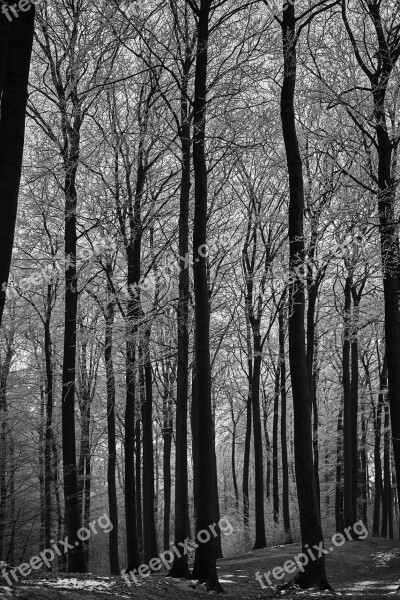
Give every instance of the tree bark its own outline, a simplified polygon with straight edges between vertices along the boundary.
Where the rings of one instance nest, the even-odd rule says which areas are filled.
[[[144,561],[147,565],[150,560],[158,555],[155,522],[155,500],[154,477],[153,421],[153,403],[152,380],[152,374],[150,358],[150,330],[147,326],[142,340],[143,348],[142,354],[145,382],[145,395],[142,407],[143,449],[143,531]]]
[[[349,527],[354,524],[353,481],[353,462],[352,453],[353,449],[352,430],[352,401],[351,386],[350,363],[351,343],[350,339],[351,333],[351,297],[352,277],[349,275],[346,279],[344,293],[344,315],[343,338],[342,369],[343,393],[344,400],[343,421],[343,464],[344,486],[343,496],[344,502],[344,526]]]
[[[116,480],[116,462],[117,458],[116,443],[115,416],[115,379],[113,359],[113,329],[115,314],[114,302],[112,298],[112,290],[108,284],[108,294],[105,318],[106,324],[105,332],[104,355],[106,370],[107,392],[107,427],[108,449],[107,474],[108,494],[109,515],[113,528],[108,535],[110,575],[120,575],[119,556],[118,533],[118,510]],[[108,264],[109,271],[111,271],[111,264]]]
[[[210,348],[210,317],[209,294],[205,251],[207,240],[207,208],[208,203],[207,172],[205,149],[207,78],[210,0],[201,0],[198,16],[197,29],[197,51],[195,75],[193,156],[195,180],[195,202],[193,248],[193,261],[195,312],[195,352],[196,392],[194,396],[194,409],[195,421],[193,445],[195,449],[194,458],[197,462],[196,474],[197,480],[194,490],[197,497],[195,502],[196,516],[196,533],[203,529],[207,529],[215,520],[215,481],[214,464],[215,456],[212,411]],[[195,563],[192,576],[205,584],[208,590],[222,591],[217,575],[216,564],[216,546],[215,539],[212,535],[209,541],[198,545],[195,554]]]
[[[177,314],[178,342],[177,388],[176,411],[175,482],[175,545],[179,547],[189,535],[188,527],[189,517],[187,435],[189,372],[189,305],[190,287],[189,270],[185,263],[184,258],[189,255],[189,213],[191,178],[191,130],[189,112],[189,105],[187,97],[188,81],[192,58],[192,50],[186,43],[186,54],[183,69],[181,104],[181,124],[179,133],[181,144],[181,175],[179,229],[179,294]],[[175,556],[169,573],[170,577],[190,579],[187,553],[179,557]]]
[[[287,440],[287,425],[286,421],[287,405],[286,382],[286,368],[285,343],[284,302],[280,307],[278,318],[279,328],[280,385],[281,399],[281,451],[282,473],[282,512],[286,544],[293,542],[290,519],[289,502],[289,474],[288,463]]]
[[[278,359],[275,377],[274,397],[273,420],[272,451],[272,461],[273,483],[273,517],[275,526],[279,524],[279,489],[278,466],[278,433],[279,411],[280,381],[280,363]]]
[[[296,277],[289,289],[289,358],[292,384],[294,423],[295,466],[303,552],[306,552],[306,544],[311,547],[315,544],[323,543],[323,539],[314,468],[312,429],[311,425],[312,405],[307,370],[305,332],[305,297],[303,281]],[[296,29],[295,8],[293,3],[287,4],[282,19],[284,70],[281,98],[281,117],[289,180],[289,241],[290,249],[289,272],[296,273],[299,267],[303,268],[305,255],[303,222],[304,204],[304,186],[301,157],[297,135],[294,105],[297,60],[296,53],[297,34]],[[326,576],[324,555],[306,566],[304,572],[295,577],[294,581],[304,589],[314,585],[321,589],[329,589],[329,585]]]
[[[65,301],[64,346],[62,378],[62,433],[65,521],[67,534],[72,548],[68,550],[68,572],[86,572],[86,563],[84,553],[84,544],[77,538],[77,533],[81,526],[81,522],[79,506],[75,430],[76,357],[78,298],[76,261],[77,251],[77,199],[76,180],[79,156],[80,126],[80,119],[77,115],[73,130],[70,134],[70,145],[69,152],[64,155],[65,183],[64,187],[65,203],[64,217],[65,221],[65,256],[67,261],[65,275]]]
[[[28,85],[33,39],[35,11],[34,5],[30,4],[28,10],[20,13],[17,19],[13,19],[11,23],[6,23],[6,16],[1,13],[0,22],[0,96],[1,100],[0,109],[0,327],[1,325],[6,296],[6,286],[8,281],[12,254],[22,165],[25,131],[25,119],[28,94]]]

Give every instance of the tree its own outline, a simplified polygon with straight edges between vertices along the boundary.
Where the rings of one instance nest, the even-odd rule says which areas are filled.
[[[304,321],[305,311],[305,297],[303,283],[299,277],[295,277],[289,289],[289,357],[292,385],[294,421],[295,466],[303,552],[309,546],[323,542],[315,474],[313,467],[313,451],[311,425],[311,416],[312,406],[307,371]],[[304,232],[303,228],[304,198],[304,186],[301,156],[296,128],[294,104],[297,65],[296,48],[300,32],[313,16],[312,12],[303,23],[296,28],[296,24],[301,18],[295,16],[295,2],[285,6],[281,22],[283,46],[284,70],[281,98],[281,116],[283,135],[286,152],[290,194],[289,201],[289,273],[296,273],[299,267],[303,267],[305,258]],[[326,576],[324,555],[307,566],[304,572],[295,577],[294,581],[304,588],[315,585],[320,589],[330,589]]]
[[[28,95],[28,83],[34,32],[35,6],[31,3],[28,10],[20,13],[19,17],[11,20],[7,16],[7,3],[1,7],[5,9],[0,14],[0,120],[0,272],[0,327],[2,319],[6,297],[6,287],[8,283],[17,213],[18,198],[21,175],[25,130],[25,120]]]

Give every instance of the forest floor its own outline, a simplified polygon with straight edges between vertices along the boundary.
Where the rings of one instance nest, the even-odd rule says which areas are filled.
[[[165,572],[138,579],[139,584],[133,584],[130,588],[121,577],[105,577],[92,574],[75,576],[67,575],[37,574],[11,587],[0,587],[0,600],[110,600],[111,598],[119,600],[136,598],[140,600],[191,600],[197,597],[207,595],[204,586],[190,587],[188,581],[165,578]],[[336,592],[350,600],[362,599],[379,600],[384,596],[400,598],[400,593],[394,592],[400,584],[400,545],[398,541],[375,538],[368,538],[361,541],[347,541],[343,546],[334,548],[326,558],[329,582]],[[218,561],[218,574],[227,600],[239,599],[250,600],[276,597],[276,589],[268,585],[263,589],[255,577],[256,572],[265,573],[283,564],[301,552],[300,544],[297,543],[255,551]],[[286,599],[297,598],[333,598],[333,594],[321,593],[309,591],[286,592],[282,597]],[[286,580],[293,576],[286,575]],[[329,539],[325,546],[329,547]]]

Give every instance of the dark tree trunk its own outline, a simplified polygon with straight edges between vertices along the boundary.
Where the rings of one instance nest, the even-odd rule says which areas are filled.
[[[315,315],[316,306],[318,291],[318,286],[309,280],[308,285],[307,329],[307,353],[306,357],[307,365],[307,374],[309,383],[313,417],[313,441],[314,463],[314,469],[317,493],[318,501],[320,507],[320,492],[319,469],[318,416],[317,393],[317,373],[315,352],[316,348]]]
[[[254,549],[266,548],[265,520],[264,519],[264,483],[263,460],[263,451],[262,434],[260,410],[260,384],[261,368],[262,350],[261,337],[259,333],[253,333],[253,341],[254,355],[252,385],[252,398],[254,453],[255,473],[255,517],[256,525]]]
[[[182,161],[180,199],[179,230],[179,254],[180,258],[179,283],[179,295],[177,315],[178,341],[176,419],[175,477],[175,545],[179,546],[189,535],[188,525],[189,519],[187,434],[189,374],[189,304],[190,286],[189,271],[183,259],[189,255],[189,210],[191,182],[190,178],[191,170],[191,132],[187,94],[188,82],[192,51],[184,62],[181,103],[181,124],[180,133]],[[174,556],[173,564],[169,573],[170,577],[190,579],[187,553],[180,557]]]
[[[395,193],[396,183],[391,173],[393,145],[387,129],[385,106],[386,91],[390,74],[394,66],[390,55],[384,54],[381,75],[376,77],[371,81],[374,101],[374,111],[376,135],[378,144],[378,210],[379,214],[381,255],[383,268],[383,279],[385,314],[385,339],[388,377],[388,389],[394,460],[395,464],[398,496],[400,496],[400,320],[398,296],[400,285],[398,278],[400,259],[399,244],[395,214]]]
[[[386,356],[384,356],[382,368],[380,374],[380,390],[374,417],[374,468],[375,472],[374,491],[373,527],[372,535],[376,537],[380,536],[380,508],[383,501],[383,483],[381,457],[381,438],[382,416],[384,401],[384,394],[387,387],[387,378],[386,371],[387,369]]]
[[[344,315],[343,338],[342,371],[344,405],[343,416],[343,460],[344,482],[344,526],[349,527],[354,524],[353,481],[353,466],[352,453],[353,449],[352,430],[352,400],[351,387],[350,364],[350,356],[351,344],[350,340],[351,332],[351,295],[352,279],[349,275],[346,279],[344,293]]]
[[[65,523],[69,542],[74,547],[68,551],[68,572],[86,572],[86,566],[83,543],[77,538],[77,533],[81,526],[79,506],[75,434],[76,351],[78,295],[76,261],[77,239],[77,200],[76,179],[79,156],[79,123],[70,134],[70,148],[68,156],[64,156],[65,182],[65,255],[67,259],[67,265],[65,273],[65,314],[64,347],[62,381],[62,429]]]
[[[389,407],[388,402],[385,401],[384,408],[384,457],[383,461],[384,465],[383,507],[382,526],[382,537],[388,537],[389,539],[393,539],[393,514],[392,499],[391,476],[390,458],[391,446]]]
[[[351,434],[350,432],[352,446],[351,450],[352,472],[352,501],[353,523],[357,521],[358,517],[359,480],[358,465],[359,458],[358,447],[358,382],[359,378],[358,361],[358,335],[357,331],[358,311],[359,304],[354,286],[352,287],[353,303],[353,309],[351,333]]]
[[[278,321],[279,323],[279,345],[280,367],[280,381],[281,403],[281,451],[282,473],[282,512],[285,536],[286,543],[292,543],[293,539],[291,529],[289,505],[289,473],[288,464],[287,441],[287,426],[286,419],[287,407],[286,384],[286,368],[285,343],[284,304],[282,304],[279,311]]]
[[[266,402],[264,405],[264,431],[266,450],[266,499],[269,500],[271,496],[271,482],[272,476],[271,478],[272,468],[272,449],[268,431],[267,410]]]
[[[246,426],[243,465],[242,493],[243,497],[243,513],[246,544],[249,530],[249,475],[250,459],[251,443],[252,421],[252,400],[253,378],[253,369],[252,352],[250,338],[250,325],[248,321],[248,314],[246,310],[247,324],[247,343],[248,365],[248,372],[247,376],[248,382],[248,393],[246,405]]]
[[[163,544],[164,550],[170,550],[170,524],[171,502],[171,490],[172,486],[171,471],[171,455],[173,431],[173,422],[172,403],[170,386],[170,382],[171,372],[170,374],[171,365],[168,365],[163,377],[164,382],[163,401],[163,476],[164,498],[163,531]]]
[[[137,518],[136,493],[135,462],[134,452],[135,448],[136,412],[140,413],[140,408],[136,408],[136,347],[139,330],[138,323],[142,314],[139,285],[141,277],[141,254],[143,231],[143,227],[141,215],[143,194],[146,178],[146,170],[144,164],[143,138],[141,138],[139,147],[136,185],[134,199],[130,191],[128,211],[129,217],[129,237],[126,248],[127,262],[127,285],[129,296],[127,304],[126,321],[127,325],[126,378],[125,440],[125,508],[127,559],[126,571],[130,571],[138,568],[140,560],[139,556]],[[145,366],[139,364],[139,370]]]
[[[127,571],[137,569],[140,561],[139,557],[137,527],[136,499],[135,462],[134,452],[135,448],[136,414],[136,384],[135,377],[137,324],[139,317],[139,304],[138,295],[133,292],[140,281],[141,265],[140,261],[141,249],[141,230],[131,227],[131,242],[127,249],[128,267],[128,284],[129,296],[127,310],[126,372],[126,396],[125,419],[125,512],[127,556]],[[138,225],[136,218],[134,223]]]
[[[150,357],[150,329],[145,330],[143,342],[143,350],[142,354],[144,363],[145,391],[145,397],[142,406],[143,449],[143,529],[144,561],[147,565],[150,560],[158,555],[155,522],[155,500],[154,477],[154,462],[153,439],[153,419],[152,415],[153,409],[152,376]]]
[[[90,498],[91,476],[90,434],[90,413],[92,396],[87,374],[87,340],[82,326],[82,333],[80,363],[80,398],[81,428],[80,451],[78,465],[78,497],[80,501],[80,512],[82,525],[88,528],[90,516]],[[86,565],[89,561],[89,539],[83,542]]]
[[[235,510],[239,513],[239,493],[237,480],[236,469],[236,448],[237,426],[237,422],[235,418],[233,409],[233,405],[231,405],[231,414],[233,429],[232,433],[231,448],[231,458],[232,478],[234,490],[235,498]]]
[[[360,513],[364,524],[368,529],[368,513],[367,488],[368,484],[367,473],[367,422],[365,412],[365,404],[363,401],[361,409],[361,433],[360,456],[360,482],[361,492],[360,496],[361,504],[361,509]]]
[[[273,418],[272,452],[273,491],[273,516],[275,525],[279,525],[279,489],[278,466],[278,433],[279,411],[280,381],[280,363],[278,359],[278,362],[275,377],[274,397]]]
[[[18,18],[6,23],[7,17],[1,13],[0,18],[0,177],[0,327],[2,319],[6,295],[6,285],[8,281],[11,261],[17,212],[19,188],[21,175],[25,130],[25,119],[28,94],[28,84],[34,28],[35,8],[31,3],[27,11],[19,13]]]
[[[106,322],[104,350],[104,355],[106,371],[107,391],[107,422],[108,452],[107,473],[108,495],[109,515],[113,528],[108,535],[110,575],[120,575],[119,556],[118,533],[118,510],[116,480],[116,461],[117,457],[116,446],[115,413],[115,380],[113,360],[113,329],[115,312],[112,297],[112,290],[108,286],[108,299],[105,317]]]
[[[297,277],[290,287],[289,318],[289,358],[292,384],[294,423],[295,466],[302,542],[305,553],[307,544],[311,547],[315,544],[323,543],[323,539],[314,468],[313,445],[311,421],[312,413],[312,402],[307,373],[306,349],[304,320],[305,316],[305,296],[303,282]],[[303,268],[305,255],[303,223],[304,203],[304,187],[302,165],[297,135],[294,105],[297,60],[296,53],[297,34],[294,3],[289,3],[283,13],[282,21],[284,72],[281,94],[281,117],[288,169],[290,197],[289,202],[289,236],[290,252],[289,273],[295,273],[299,267]],[[295,581],[304,589],[314,585],[321,589],[329,588],[326,576],[324,555],[306,566],[304,572],[295,577]]]
[[[335,505],[335,524],[336,532],[342,532],[344,525],[344,511],[343,476],[343,408],[342,401],[339,410],[337,425],[337,440],[336,463],[336,482]]]
[[[213,423],[214,449],[214,479],[215,501],[215,520],[217,524],[220,519],[219,491],[218,488],[218,481],[217,462],[215,448],[215,424]],[[215,528],[217,533],[215,541],[216,549],[216,558],[218,559],[223,558],[222,546],[221,537],[221,533],[218,527]]]
[[[46,377],[46,419],[44,460],[45,464],[44,469],[44,540],[45,548],[50,548],[52,517],[52,481],[53,477],[52,470],[52,428],[53,406],[53,377],[52,354],[52,346],[50,325],[51,323],[52,299],[52,285],[50,284],[47,289],[46,308],[45,323],[44,321],[45,331],[44,342]]]
[[[207,240],[207,206],[208,202],[207,179],[207,169],[205,153],[205,144],[208,44],[208,31],[210,0],[201,0],[198,17],[197,30],[197,48],[194,101],[194,127],[193,154],[195,181],[195,206],[193,244],[195,316],[195,353],[196,391],[194,398],[194,436],[193,441],[194,455],[197,465],[195,473],[197,480],[195,485],[196,533],[203,529],[208,529],[210,525],[215,522],[215,455],[212,410],[209,318],[210,320],[209,293],[205,251]],[[193,577],[206,584],[207,590],[223,591],[218,580],[216,565],[216,546],[215,539],[212,535],[209,541],[198,545],[196,549]]]
[[[142,503],[142,437],[141,416],[137,414],[135,429],[135,472],[136,494],[136,506],[137,528],[138,549],[140,558],[143,558],[143,526]]]

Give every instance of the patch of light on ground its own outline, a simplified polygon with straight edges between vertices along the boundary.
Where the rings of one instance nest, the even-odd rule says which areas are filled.
[[[36,583],[41,584],[51,587],[64,588],[81,589],[85,589],[89,591],[93,590],[102,591],[106,591],[110,589],[116,583],[112,581],[99,581],[87,579],[81,580],[74,578],[66,578],[64,579],[60,579],[56,581],[43,580]]]

